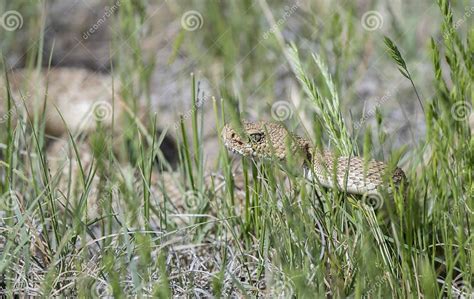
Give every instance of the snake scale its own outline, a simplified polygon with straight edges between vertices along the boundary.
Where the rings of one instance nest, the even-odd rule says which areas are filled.
[[[308,140],[288,131],[284,126],[278,123],[262,121],[254,122],[242,121],[242,135],[230,125],[225,125],[222,131],[222,136],[225,146],[230,150],[244,156],[252,156],[260,158],[271,158],[275,156],[280,160],[287,160],[288,155],[294,156],[299,151],[305,158],[303,168],[310,179],[315,178],[323,187],[336,188],[355,194],[378,194],[380,187],[390,181],[396,186],[405,180],[405,173],[399,168],[391,169],[387,164],[377,161],[366,161],[359,157],[336,156],[329,151],[317,151]],[[123,112],[120,105],[115,106],[116,112],[112,114],[112,99],[114,96],[120,102],[120,96],[116,91],[121,84],[117,81],[116,88],[112,88],[112,80],[110,76],[94,74],[81,69],[67,68],[59,68],[46,71],[30,73],[24,70],[16,70],[10,73],[10,82],[12,86],[12,92],[18,108],[23,107],[22,98],[28,108],[29,114],[42,108],[42,100],[46,91],[46,81],[49,81],[48,94],[48,102],[49,108],[46,113],[46,133],[55,136],[65,136],[67,127],[73,132],[90,132],[95,130],[96,122],[88,117],[92,110],[102,109],[106,113],[100,119],[103,125],[110,126],[113,114],[117,119]],[[176,202],[182,201],[182,188],[176,188],[176,181],[170,182],[166,174],[161,175],[166,178],[164,185],[168,194],[174,194],[171,201]],[[63,157],[64,142],[60,143],[56,142],[50,148],[49,157]],[[84,150],[80,153],[86,159],[91,150]],[[54,106],[62,113],[64,120],[60,117]],[[58,163],[52,163],[51,168],[54,173],[57,167],[52,166]],[[5,105],[3,99],[0,108],[0,112]],[[0,88],[4,95],[7,90]],[[120,131],[120,126],[116,125],[116,130]],[[3,111],[2,115],[7,115],[7,111]],[[22,90],[21,84],[26,82]],[[37,104],[35,99],[41,99]],[[16,112],[13,117],[17,116]]]
[[[237,129],[228,124],[222,129],[222,137],[226,148],[235,153],[245,156],[268,159],[274,157],[282,161],[286,161],[289,155],[293,156],[298,152],[302,153],[305,158],[303,166],[310,180],[314,177],[319,184],[325,187],[342,190],[352,194],[371,195],[379,195],[384,183],[392,181],[395,186],[399,186],[402,182],[406,181],[406,177],[402,169],[397,167],[393,171],[385,162],[375,161],[365,161],[360,157],[337,156],[328,150],[320,151],[313,147],[308,140],[289,131],[282,125],[278,123],[263,121],[254,122],[242,121],[242,128]],[[393,190],[386,188],[389,193]]]

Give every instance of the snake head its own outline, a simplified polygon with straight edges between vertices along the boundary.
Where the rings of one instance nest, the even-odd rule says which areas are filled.
[[[286,157],[297,151],[297,148],[301,148],[304,139],[290,133],[287,130],[283,125],[277,123],[267,122],[254,122],[242,121],[241,129],[236,129],[229,124],[225,125],[222,131],[222,138],[227,149],[243,156],[249,156],[270,159],[275,157],[280,160],[286,160]]]

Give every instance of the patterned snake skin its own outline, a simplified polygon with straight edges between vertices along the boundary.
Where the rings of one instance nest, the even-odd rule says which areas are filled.
[[[379,194],[378,189],[391,180],[396,187],[406,180],[403,170],[397,167],[393,171],[390,176],[384,177],[389,168],[387,164],[373,160],[365,162],[363,158],[342,156],[337,157],[329,151],[319,151],[312,147],[309,141],[288,131],[285,127],[277,123],[263,121],[255,122],[243,121],[241,130],[233,128],[229,123],[223,127],[222,136],[225,146],[230,150],[243,156],[251,156],[259,158],[270,158],[274,157],[285,162],[290,154],[293,158],[299,152],[305,161],[303,167],[309,170],[307,175],[309,179],[315,178],[322,186],[343,190],[349,193],[366,195]],[[391,191],[389,187],[387,191]]]

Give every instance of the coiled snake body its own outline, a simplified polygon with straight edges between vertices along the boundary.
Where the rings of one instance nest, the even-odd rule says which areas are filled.
[[[288,155],[296,155],[299,151],[305,159],[304,166],[308,171],[308,179],[314,177],[318,183],[325,187],[342,190],[349,193],[366,195],[379,194],[379,189],[386,183],[393,182],[394,186],[400,185],[406,178],[403,170],[397,167],[391,171],[389,166],[383,162],[371,160],[367,161],[359,157],[336,156],[329,151],[321,151],[313,148],[308,140],[290,132],[281,124],[263,121],[255,122],[242,121],[241,130],[234,128],[229,124],[225,125],[222,132],[222,137],[226,148],[243,156],[251,156],[259,158],[276,158],[283,161],[287,160]],[[387,192],[391,192],[391,188],[386,188]]]

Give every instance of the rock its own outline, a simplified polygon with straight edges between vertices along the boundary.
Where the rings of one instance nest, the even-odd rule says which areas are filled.
[[[117,117],[121,114],[120,105],[113,105],[113,102],[119,103],[120,99],[117,91],[120,87],[120,83],[116,81],[113,89],[113,76],[94,73],[80,68],[53,68],[49,70],[31,71],[24,69],[17,69],[9,73],[10,86],[16,109],[3,113],[2,119],[6,118],[6,113],[16,117],[24,108],[32,121],[43,113],[46,99],[45,117],[46,123],[46,133],[55,136],[62,136],[69,131],[74,134],[80,132],[89,132],[96,129],[98,121],[109,127],[112,123],[112,116]],[[6,108],[6,90],[3,81],[0,85],[0,105]]]
[[[52,50],[52,66],[77,66],[99,71],[108,71],[110,68],[110,45],[112,37],[112,33],[110,25],[113,15],[116,14],[120,6],[120,0],[113,3],[103,0],[87,0],[81,1],[69,0],[53,1],[49,5],[47,23],[45,31],[45,42],[43,54],[43,59],[44,63],[48,63]]]
[[[45,110],[45,133],[51,137],[66,137],[69,131],[73,136],[82,135],[94,135],[99,125],[107,130],[103,138],[113,137],[114,141],[112,145],[115,153],[122,158],[126,158],[129,151],[124,133],[126,121],[124,117],[130,112],[120,95],[121,83],[112,76],[107,74],[102,74],[79,68],[53,68],[49,70],[43,69],[39,71],[29,71],[25,69],[17,69],[9,73],[10,87],[15,108],[7,112],[6,108],[7,94],[4,84],[0,83],[0,124],[5,122],[10,115],[14,120],[24,112],[29,116],[31,123],[40,118]],[[176,143],[172,137],[166,135],[160,147],[165,157],[172,167],[175,167],[178,161],[178,151]],[[138,107],[139,115],[132,116],[138,121],[143,123],[147,110],[143,107]],[[161,134],[161,130],[157,130],[157,139]],[[46,99],[46,110],[44,107]],[[124,151],[126,155],[121,155]]]

